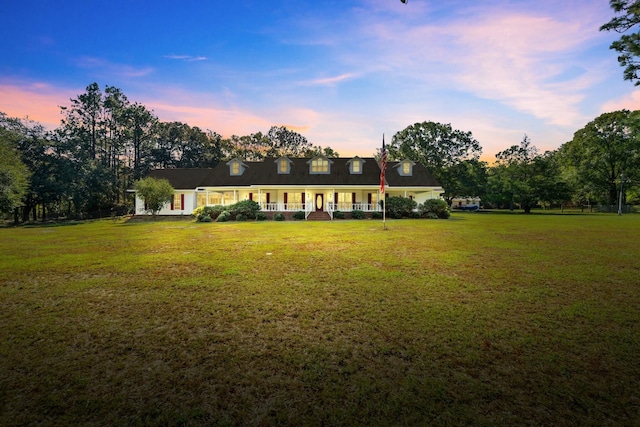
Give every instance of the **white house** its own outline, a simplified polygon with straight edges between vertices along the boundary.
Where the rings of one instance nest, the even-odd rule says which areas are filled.
[[[159,215],[189,215],[196,207],[208,205],[230,205],[243,200],[253,200],[259,203],[263,212],[289,212],[304,211],[308,217],[313,212],[323,213],[329,219],[337,211],[349,212],[355,210],[367,212],[381,211],[380,201],[380,167],[375,158],[328,158],[323,155],[312,158],[267,158],[261,161],[247,162],[236,159],[220,163],[212,169],[165,169],[152,171],[148,176],[167,179],[175,190],[173,201],[160,210]],[[385,177],[385,192],[387,196],[400,196],[413,198],[418,204],[428,199],[439,198],[444,190],[431,174],[422,166],[409,160],[397,162],[388,162]],[[136,197],[135,213],[139,215],[146,214],[143,200]]]

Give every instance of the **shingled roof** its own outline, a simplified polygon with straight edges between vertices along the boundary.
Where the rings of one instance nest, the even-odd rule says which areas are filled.
[[[377,186],[380,182],[380,166],[374,157],[360,159],[363,161],[361,174],[351,174],[348,163],[353,158],[331,158],[330,174],[310,174],[309,158],[288,158],[291,162],[290,173],[279,175],[275,158],[266,158],[262,161],[252,162],[241,162],[246,167],[242,175],[232,176],[228,164],[222,162],[212,169],[164,169],[152,171],[149,176],[156,178],[163,178],[168,180],[175,189],[194,189],[198,187],[228,187],[271,186]],[[438,182],[422,165],[414,164],[412,176],[400,176],[395,167],[401,162],[388,162],[386,176],[387,185],[391,187],[411,187],[440,186]]]

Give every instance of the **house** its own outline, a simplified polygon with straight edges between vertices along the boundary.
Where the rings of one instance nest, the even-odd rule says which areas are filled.
[[[380,201],[380,167],[375,158],[328,158],[323,155],[312,158],[292,158],[288,157],[272,158],[251,162],[234,159],[210,169],[165,169],[152,171],[149,176],[168,180],[175,190],[172,202],[167,204],[158,214],[163,215],[189,215],[197,207],[208,205],[230,205],[243,200],[253,200],[260,204],[262,211],[267,213],[304,211],[307,217],[311,214],[332,218],[335,211],[349,212],[355,210],[367,212],[381,211]],[[439,198],[443,190],[435,178],[422,166],[410,160],[388,162],[385,177],[385,192],[387,196],[400,196],[413,198],[418,204],[428,199]],[[137,197],[135,211],[139,215],[145,214],[144,201]]]
[[[456,197],[452,199],[451,208],[461,210],[478,210],[480,207],[481,199],[475,196],[473,197]]]

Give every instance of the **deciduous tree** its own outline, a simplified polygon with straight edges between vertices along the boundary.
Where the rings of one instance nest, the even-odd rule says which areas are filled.
[[[615,112],[605,113],[599,116],[574,134],[574,138],[560,148],[563,163],[571,170],[577,187],[584,192],[590,191],[601,201],[608,204],[616,204],[620,182],[622,178],[631,181],[625,187],[630,188],[638,184],[640,177],[640,111],[619,110]]]
[[[479,166],[478,160],[482,150],[478,141],[474,139],[472,133],[453,129],[451,125],[432,122],[423,122],[414,124],[395,134],[388,148],[390,159],[409,159],[419,162],[424,166],[438,179],[445,190],[454,189],[460,186],[456,173],[465,168]],[[467,165],[459,166],[464,161],[471,161]],[[476,196],[476,194],[465,194],[465,196]],[[449,201],[452,196],[459,195],[450,193]],[[458,189],[452,192],[457,193]]]
[[[629,80],[635,83],[635,85],[640,85],[640,32],[636,31],[628,34],[623,34],[620,39],[613,42],[610,47],[619,53],[618,62],[624,69],[623,75],[625,80]],[[619,33],[625,33],[640,24],[640,0],[610,0],[610,5],[614,12],[620,15],[614,17],[607,23],[600,27],[600,31],[615,31]]]
[[[155,216],[162,208],[165,204],[170,202],[172,197],[174,194],[174,190],[168,180],[148,177],[139,180],[134,183],[134,188],[138,197],[144,200],[148,212]]]
[[[496,155],[496,164],[491,169],[489,176],[489,193],[488,201],[500,204],[509,204],[512,209],[514,203],[519,205],[526,213],[530,213],[532,208],[538,204],[550,204],[564,200],[569,197],[568,187],[562,179],[560,169],[554,164],[554,152],[549,152],[539,155],[536,147],[532,145],[529,138],[526,134],[520,144],[512,146]]]
[[[12,211],[22,204],[22,199],[27,191],[29,182],[30,172],[26,165],[22,162],[21,155],[16,147],[16,143],[20,135],[16,135],[13,131],[4,127],[0,121],[0,212],[7,213]],[[0,115],[5,116],[1,112]]]

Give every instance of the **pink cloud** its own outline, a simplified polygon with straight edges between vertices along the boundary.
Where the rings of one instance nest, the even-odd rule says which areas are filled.
[[[633,111],[640,110],[640,90],[636,90],[628,95],[616,100],[612,100],[602,105],[600,109],[601,113],[611,112],[620,110],[625,109]]]
[[[305,85],[311,85],[332,86],[336,84],[356,77],[356,75],[352,73],[345,73],[340,75],[332,77],[324,78],[320,78],[303,82],[300,84]]]
[[[12,84],[0,81],[0,110],[11,117],[24,118],[28,118],[37,122],[49,129],[54,129],[60,125],[61,116],[59,106],[68,104],[70,99],[76,97],[79,92],[77,90],[62,88],[56,88],[44,83],[38,82],[21,85],[17,84]]]

